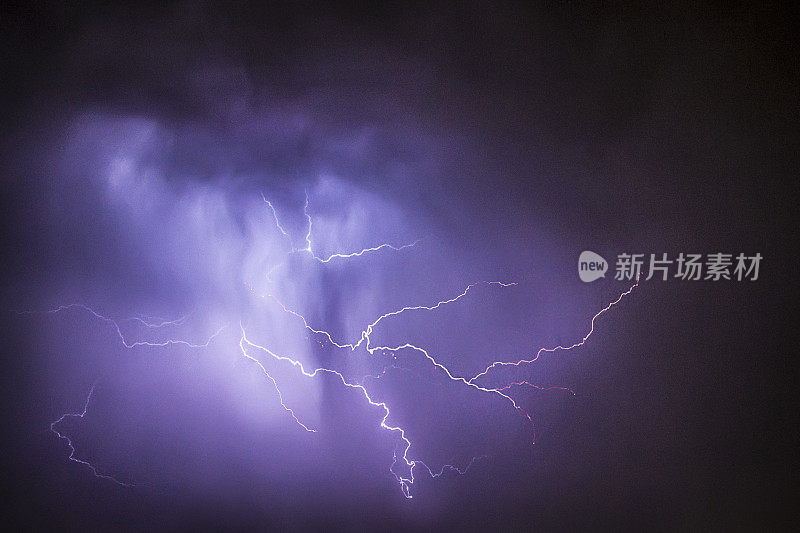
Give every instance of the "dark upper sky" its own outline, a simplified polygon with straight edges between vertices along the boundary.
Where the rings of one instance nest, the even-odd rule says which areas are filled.
[[[62,467],[63,450],[45,429],[61,405],[42,405],[47,382],[36,378],[47,352],[36,325],[3,317],[7,413],[13,436],[4,456],[7,496],[23,523],[108,526],[332,526],[500,528],[650,526],[666,529],[780,524],[792,495],[794,422],[792,350],[784,340],[792,281],[789,261],[797,166],[797,60],[790,11],[748,5],[655,3],[625,8],[479,3],[456,7],[432,1],[413,8],[391,5],[362,7],[295,2],[233,6],[186,2],[134,7],[23,5],[2,8],[2,201],[2,297],[14,309],[52,305],[54,292],[75,299],[82,287],[112,294],[116,304],[157,285],[156,293],[184,303],[182,288],[162,289],[171,278],[130,266],[135,253],[124,245],[129,234],[102,204],[91,180],[98,145],[130,142],[116,129],[129,118],[157,125],[159,142],[140,156],[176,187],[218,184],[221,176],[234,176],[243,190],[262,185],[289,199],[317,176],[332,175],[420,217],[404,224],[452,244],[466,276],[493,273],[528,280],[554,300],[561,286],[590,310],[615,290],[586,297],[572,272],[557,274],[580,252],[759,252],[766,257],[761,279],[754,285],[669,282],[644,288],[637,301],[621,311],[588,370],[566,370],[579,399],[546,423],[552,435],[534,452],[515,450],[474,474],[477,486],[461,479],[424,484],[427,503],[406,506],[381,486],[372,497],[338,495],[309,502],[267,491],[272,501],[236,496],[214,498],[194,486],[131,494],[108,491]],[[58,281],[67,272],[68,290]]]

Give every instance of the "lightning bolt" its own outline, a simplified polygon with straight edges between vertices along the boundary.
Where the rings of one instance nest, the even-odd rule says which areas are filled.
[[[303,375],[309,378],[313,378],[322,373],[336,376],[345,387],[360,391],[370,406],[381,408],[383,416],[379,424],[381,428],[398,435],[401,442],[402,454],[398,457],[396,448],[394,452],[394,459],[389,470],[398,482],[405,497],[409,499],[413,497],[409,491],[414,482],[414,468],[419,465],[425,468],[432,477],[439,477],[446,470],[456,471],[463,474],[475,460],[475,457],[466,468],[460,469],[452,465],[446,465],[436,474],[422,461],[408,459],[408,453],[412,443],[406,435],[406,430],[401,427],[390,425],[387,421],[391,413],[387,403],[373,400],[366,388],[363,384],[349,382],[342,373],[335,370],[322,367],[311,370],[307,370],[301,361],[284,355],[279,355],[264,346],[254,343],[247,338],[244,326],[240,324],[241,331],[240,346],[243,356],[255,362],[274,384],[279,396],[281,404],[304,430],[311,432],[315,431],[299,421],[294,412],[284,404],[282,395],[276,381],[256,358],[248,354],[245,345],[266,353],[277,361],[287,362],[298,369]],[[408,469],[408,475],[400,474],[395,470],[398,460],[402,461]],[[512,401],[510,397],[497,393]],[[478,386],[473,386],[484,391]]]
[[[88,313],[96,318],[113,326],[116,333],[124,347],[130,349],[141,346],[156,347],[165,347],[173,345],[182,345],[191,348],[207,348],[211,342],[229,326],[226,325],[222,326],[203,343],[193,343],[189,341],[177,339],[171,339],[161,342],[139,341],[130,342],[126,338],[121,329],[119,322],[113,319],[99,313],[88,306],[81,304],[73,303],[42,312],[32,311],[13,311],[17,314],[22,315],[28,315],[40,313],[49,314],[55,314],[74,309],[79,309]],[[189,317],[187,315],[176,320],[156,322],[151,322],[146,319],[149,317],[132,317],[124,320],[138,322],[151,329],[155,329],[169,326],[182,324]]]
[[[119,485],[126,487],[131,487],[135,485],[123,482],[107,474],[100,473],[96,466],[85,460],[75,457],[76,450],[72,441],[68,436],[58,431],[55,427],[68,418],[77,418],[84,419],[87,414],[89,405],[95,389],[95,385],[92,385],[81,412],[77,413],[65,413],[58,419],[50,424],[50,431],[54,433],[58,438],[65,441],[70,452],[67,460],[81,464],[89,468],[93,473],[95,477],[110,480]]]
[[[508,287],[517,285],[517,283],[505,283],[497,281],[481,281],[470,284],[459,294],[454,297],[441,301],[429,306],[420,305],[412,306],[408,306],[383,314],[365,328],[361,333],[358,341],[351,343],[340,343],[334,340],[329,332],[311,327],[305,317],[297,312],[290,309],[286,306],[275,296],[271,294],[266,295],[273,299],[284,311],[301,319],[305,327],[313,333],[324,335],[330,343],[339,348],[348,348],[354,351],[365,342],[367,343],[366,348],[371,354],[378,348],[369,348],[370,335],[375,327],[382,321],[387,318],[399,315],[408,311],[422,310],[433,311],[444,305],[458,301],[465,296],[475,287],[479,285],[496,285],[504,287]]]
[[[283,395],[276,381],[259,360],[253,357],[248,354],[244,345],[245,343],[250,344],[245,335],[244,326],[240,324],[240,326],[242,333],[239,343],[240,349],[244,357],[252,361],[256,364],[272,383],[278,395],[279,401],[281,405],[292,417],[298,425],[308,432],[314,433],[318,430],[310,428],[302,422],[300,420],[292,409],[285,404],[283,399]],[[264,350],[271,354],[273,353],[265,349]]]
[[[369,253],[384,250],[388,250],[399,251],[416,246],[420,242],[420,238],[410,243],[397,246],[389,243],[385,243],[348,253],[333,253],[326,257],[318,256],[312,249],[312,244],[311,240],[313,221],[311,216],[308,211],[309,205],[309,196],[306,189],[303,213],[307,221],[307,231],[304,238],[305,243],[305,247],[301,248],[296,248],[293,243],[290,235],[280,221],[274,206],[266,197],[262,192],[262,198],[271,211],[277,228],[288,241],[291,247],[289,255],[297,253],[308,253],[315,260],[321,263],[328,263],[335,259],[349,259],[362,256]],[[271,274],[280,264],[272,268],[268,274]]]
[[[560,345],[549,348],[540,348],[531,359],[522,359],[515,362],[501,361],[496,361],[487,366],[485,369],[469,379],[471,383],[480,378],[486,375],[493,369],[502,366],[519,366],[532,363],[538,360],[543,353],[552,353],[558,351],[568,351],[583,346],[590,337],[595,332],[595,322],[598,318],[620,302],[626,296],[632,293],[639,284],[639,280],[637,276],[637,281],[627,290],[622,293],[613,301],[599,311],[591,318],[589,332],[580,340],[567,347]]]
[[[184,324],[192,313],[189,313],[175,320],[167,320],[162,318],[138,315],[125,320],[138,322],[148,328],[155,329],[170,326],[176,326]]]
[[[544,391],[553,390],[564,390],[576,395],[570,388],[556,386],[542,387],[526,381],[513,382],[503,387],[495,388],[479,386],[474,381],[479,377],[488,373],[488,369],[472,378],[467,378],[455,375],[443,364],[438,361],[424,348],[408,343],[395,346],[370,346],[372,331],[381,321],[405,312],[418,310],[433,311],[440,307],[457,301],[464,297],[477,285],[495,285],[503,287],[510,287],[518,284],[495,281],[484,281],[468,285],[462,292],[451,298],[439,301],[431,305],[408,306],[383,314],[363,329],[358,340],[350,343],[341,343],[334,340],[330,332],[312,327],[303,315],[287,307],[273,295],[268,295],[286,312],[300,319],[307,330],[325,337],[334,346],[354,351],[363,344],[365,351],[372,355],[377,351],[393,353],[406,348],[420,353],[435,367],[440,370],[451,380],[485,393],[498,395],[506,400],[530,422],[534,444],[536,439],[535,427],[531,416],[510,396],[504,392],[514,387],[526,386]],[[364,385],[351,383],[338,371],[326,368],[317,368],[309,372],[299,360],[283,355],[277,355],[266,347],[252,343],[247,338],[243,326],[240,346],[245,357],[255,360],[244,348],[245,344],[263,351],[278,361],[288,362],[300,370],[304,376],[312,378],[322,372],[336,375],[346,387],[357,388],[362,391],[369,404],[384,409],[384,416],[379,426],[389,431],[398,432],[403,443],[402,454],[398,457],[396,449],[390,471],[400,485],[404,496],[411,498],[410,489],[414,482],[413,470],[416,465],[425,463],[409,459],[408,454],[412,444],[403,428],[389,425],[387,421],[391,413],[389,408],[384,402],[377,402],[372,399]],[[593,332],[595,320],[633,291],[638,284],[638,279],[637,283],[592,317],[590,331],[582,340],[567,347],[559,346],[553,349],[543,348],[538,351],[536,357],[547,351],[570,350],[583,345]],[[410,474],[407,478],[399,474],[394,469],[399,459],[404,462]],[[425,465],[426,469],[432,477],[438,477],[445,469],[463,472],[452,465],[447,465],[436,475]],[[279,390],[281,403],[304,429],[309,430],[283,402],[283,397]],[[272,381],[278,391],[277,381],[266,371],[263,365],[259,364],[262,370]],[[515,364],[511,362],[498,362],[493,365]],[[516,364],[530,363],[536,359],[522,361]]]
[[[139,341],[130,342],[121,331],[120,322],[99,313],[88,306],[81,304],[73,303],[45,311],[42,313],[52,315],[75,309],[84,311],[101,321],[112,325],[124,348],[131,349],[144,346],[149,347],[166,347],[174,345],[181,345],[191,348],[207,348],[215,338],[226,329],[227,325],[223,326],[215,332],[203,343],[194,343],[189,341],[177,339],[171,339],[161,342]],[[94,392],[95,385],[93,385],[86,400],[83,411],[79,413],[66,413],[50,424],[50,430],[59,438],[65,441],[70,451],[69,460],[82,464],[90,468],[96,477],[110,480],[122,486],[133,486],[132,484],[124,483],[109,475],[100,474],[97,468],[89,462],[75,457],[76,450],[71,439],[54,428],[66,418],[84,418],[88,410],[88,406]],[[169,326],[174,326],[183,324],[189,316],[188,314],[175,320],[152,319],[154,317],[137,316],[122,320],[138,322],[149,329],[157,329]],[[36,314],[36,311],[13,311],[19,315],[27,315]]]
[[[329,331],[312,327],[306,317],[285,305],[273,294],[257,295],[274,301],[287,313],[299,319],[311,334],[324,337],[330,344],[340,349],[348,349],[353,352],[361,348],[372,357],[378,352],[396,359],[395,353],[401,350],[408,350],[419,355],[450,380],[475,391],[501,398],[523,415],[531,425],[532,443],[536,440],[535,425],[530,415],[510,394],[511,389],[524,387],[541,391],[560,390],[576,394],[570,388],[556,386],[543,387],[526,381],[515,381],[500,387],[483,386],[476,382],[496,368],[503,366],[520,366],[536,362],[542,354],[576,349],[584,345],[595,330],[595,321],[633,291],[639,284],[638,277],[636,283],[591,318],[588,333],[579,341],[567,346],[562,345],[539,349],[531,358],[514,361],[494,361],[472,377],[458,376],[424,348],[407,342],[394,346],[373,345],[372,336],[376,327],[383,321],[402,314],[415,311],[432,312],[465,297],[478,286],[511,287],[518,283],[495,281],[480,281],[468,285],[455,296],[427,305],[410,305],[384,313],[368,324],[352,342],[337,341]],[[410,499],[416,470],[422,469],[435,479],[449,471],[465,474],[480,456],[473,457],[463,469],[451,464],[444,465],[438,470],[431,469],[423,460],[410,458],[412,443],[405,429],[390,422],[391,410],[386,403],[373,399],[365,385],[367,378],[379,379],[392,369],[408,370],[389,363],[376,375],[366,376],[359,382],[353,382],[335,369],[323,367],[307,368],[299,359],[275,353],[267,347],[249,340],[244,324],[240,322],[239,348],[243,357],[254,363],[274,387],[280,404],[300,428],[309,433],[316,433],[317,429],[307,426],[286,402],[278,382],[254,353],[261,353],[280,363],[288,364],[310,380],[322,375],[332,376],[346,388],[359,392],[369,405],[383,413],[378,427],[398,437],[389,471],[399,485],[404,496]],[[413,247],[420,241],[398,246],[385,243],[352,252],[333,253],[326,257],[317,255],[312,249],[312,233],[313,221],[309,211],[309,196],[306,190],[303,212],[308,223],[302,249],[295,247],[291,236],[282,223],[272,202],[262,193],[262,199],[271,212],[277,229],[288,241],[290,248],[286,255],[305,253],[320,263],[327,264],[334,260],[352,259],[383,250],[399,251]],[[127,340],[120,326],[120,322],[101,314],[82,304],[69,304],[45,312],[54,314],[73,309],[79,309],[112,326],[125,347],[131,349],[139,346],[160,347],[182,345],[192,348],[206,348],[228,326],[223,326],[202,344],[173,338],[160,342]],[[89,467],[96,477],[109,479],[124,486],[128,485],[98,471],[95,466],[86,461],[75,457],[75,449],[71,440],[55,429],[66,417],[84,418],[94,390],[93,386],[81,413],[67,413],[50,425],[51,431],[66,442],[71,452],[69,459]],[[124,320],[135,321],[150,329],[181,325],[187,321],[189,314],[175,320],[167,320],[143,316],[138,316]],[[267,273],[268,279],[270,273],[283,263],[279,263]],[[312,338],[321,345],[325,344],[318,339]],[[246,284],[254,294],[253,286]]]

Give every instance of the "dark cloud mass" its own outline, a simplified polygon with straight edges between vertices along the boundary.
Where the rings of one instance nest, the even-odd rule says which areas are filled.
[[[488,3],[354,6],[307,2],[223,3],[183,2],[132,6],[22,4],[3,7],[2,201],[2,345],[5,364],[3,462],[9,518],[26,528],[111,529],[633,529],[750,528],[789,525],[795,421],[787,330],[793,221],[798,145],[796,54],[788,11],[744,5],[656,3],[624,8]],[[761,253],[765,258],[758,282],[648,282],[599,319],[587,345],[489,376],[489,388],[521,380],[573,390],[520,390],[513,396],[535,421],[537,443],[532,448],[530,424],[502,398],[455,383],[417,351],[404,349],[392,355],[334,348],[281,308],[271,295],[341,341],[357,340],[363,328],[387,311],[450,299],[477,281],[517,282],[513,288],[479,284],[463,299],[435,311],[402,314],[375,327],[375,343],[421,345],[457,375],[472,376],[494,360],[520,360],[542,347],[574,343],[585,335],[592,316],[630,286],[612,278],[584,285],[575,274],[575,260],[583,249],[614,258],[618,253]],[[241,354],[242,327],[248,340],[314,367],[332,368],[393,409],[388,422],[404,427],[412,444],[408,454],[437,470],[450,463],[470,470],[432,478],[418,468],[408,501],[390,469],[398,435],[378,427],[384,413],[330,373],[307,379],[286,362],[260,358],[265,370]],[[80,457],[134,488],[120,487],[74,461],[48,425],[66,412],[79,412],[95,383],[87,415],[60,423]],[[318,259],[388,243],[396,247],[415,246],[322,263]],[[126,347],[119,340],[207,342],[208,346]],[[265,372],[269,372],[296,417],[319,431],[309,434],[295,423]],[[77,303],[118,321],[119,328],[80,307],[40,313]],[[147,323],[186,317],[175,326],[149,328]]]

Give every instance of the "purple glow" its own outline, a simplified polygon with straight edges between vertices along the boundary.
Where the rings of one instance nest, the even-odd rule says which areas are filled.
[[[47,312],[51,314],[77,309],[113,326],[125,349],[182,347],[209,351],[213,341],[237,320],[240,333],[238,344],[242,357],[254,362],[274,387],[280,407],[307,433],[318,433],[284,399],[283,385],[251,351],[291,365],[308,379],[325,373],[336,377],[343,387],[359,391],[370,406],[381,408],[380,427],[398,436],[389,470],[407,498],[411,498],[415,467],[420,466],[432,477],[440,477],[446,470],[464,474],[481,454],[471,455],[462,468],[448,463],[433,469],[424,460],[410,457],[412,442],[405,428],[389,420],[392,415],[388,402],[375,400],[366,385],[367,377],[378,378],[405,367],[397,365],[398,352],[417,354],[452,381],[477,391],[501,397],[530,422],[534,442],[533,418],[510,394],[511,388],[525,385],[537,390],[572,390],[559,386],[541,386],[516,378],[498,386],[477,385],[476,381],[498,366],[519,366],[537,361],[542,353],[569,350],[582,346],[594,331],[596,319],[633,291],[635,284],[591,317],[589,332],[578,342],[538,350],[532,359],[496,360],[469,378],[454,373],[427,349],[407,341],[388,345],[373,345],[372,333],[383,321],[417,311],[432,312],[461,300],[478,287],[510,288],[519,284],[494,281],[471,283],[457,295],[429,304],[409,304],[381,314],[359,331],[357,340],[349,343],[336,342],[330,330],[313,328],[304,316],[286,306],[271,292],[264,295],[289,317],[298,319],[321,349],[328,345],[344,351],[337,356],[347,358],[355,351],[371,369],[359,375],[340,361],[332,361],[330,366],[318,366],[312,344],[299,343],[282,334],[279,344],[294,356],[282,355],[248,338],[246,324],[253,319],[251,303],[238,310],[220,290],[225,287],[234,292],[237,285],[248,288],[244,298],[251,301],[262,289],[286,294],[307,308],[326,304],[326,291],[321,282],[330,261],[368,261],[375,252],[400,252],[418,245],[419,239],[400,245],[380,242],[350,253],[329,250],[318,256],[311,234],[317,230],[341,245],[356,240],[368,240],[377,219],[385,219],[389,213],[394,227],[403,227],[400,211],[376,197],[352,190],[344,197],[336,180],[327,177],[315,186],[322,198],[332,199],[347,217],[333,211],[315,223],[308,189],[305,193],[302,214],[306,222],[302,248],[295,247],[290,227],[282,221],[273,202],[262,192],[261,197],[269,212],[255,210],[255,205],[234,194],[241,211],[233,209],[231,191],[216,185],[174,190],[164,179],[160,170],[141,165],[152,145],[160,136],[155,125],[131,124],[138,143],[121,145],[121,152],[112,156],[103,176],[108,201],[145,236],[141,242],[148,250],[155,249],[160,268],[174,269],[185,279],[213,279],[215,294],[223,296],[223,303],[193,311],[192,318],[203,317],[202,323],[223,323],[203,343],[170,336],[157,340],[128,340],[118,321],[107,317],[80,303],[61,306]],[[150,320],[135,316],[125,321],[137,323],[147,333],[164,328],[191,327],[188,314],[177,320]],[[87,465],[97,476],[117,480],[102,474],[88,461],[76,459],[72,439],[53,429],[66,417],[85,417],[88,401],[82,414],[66,414],[50,426],[52,430],[69,444],[71,460]],[[255,312],[278,325],[282,323],[274,305],[258,307]],[[208,255],[189,265],[183,261],[199,243]],[[370,269],[363,272],[361,283],[382,283]],[[384,302],[369,293],[366,309],[385,307]],[[309,270],[309,264],[292,257],[306,255],[322,266]],[[315,410],[317,400],[304,399],[304,410]],[[234,339],[223,337],[213,348],[222,349]],[[276,232],[264,227],[270,217]],[[364,313],[346,316],[348,324]],[[81,131],[79,143],[91,135]],[[401,300],[408,296],[399,290]],[[200,357],[215,357],[212,352]]]
[[[796,167],[796,58],[791,9],[694,3],[605,6],[519,2],[331,3],[284,1],[234,3],[185,1],[91,5],[59,2],[5,3],[2,18],[4,93],[0,147],[0,290],[5,403],[1,459],[6,481],[6,529],[102,531],[392,531],[623,530],[788,529],[797,522],[792,490],[794,358],[785,315],[793,306],[790,234],[796,231]]]

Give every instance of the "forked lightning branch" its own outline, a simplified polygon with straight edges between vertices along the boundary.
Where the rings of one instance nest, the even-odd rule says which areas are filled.
[[[287,308],[275,294],[259,295],[300,321],[310,334],[320,336],[341,351],[343,358],[347,352],[362,350],[366,356],[376,358],[378,354],[405,351],[429,365],[443,376],[477,394],[503,399],[513,413],[530,428],[531,443],[535,442],[534,420],[511,394],[512,390],[571,390],[565,387],[536,384],[520,379],[513,379],[501,386],[484,385],[486,376],[503,367],[519,368],[534,363],[544,354],[570,350],[583,346],[595,330],[596,321],[638,286],[641,262],[638,257],[622,254],[619,261],[626,261],[618,279],[628,279],[634,282],[614,300],[594,314],[587,322],[585,336],[572,342],[532,350],[531,355],[522,359],[487,361],[484,369],[474,375],[460,375],[450,369],[425,347],[407,342],[384,345],[373,339],[375,327],[380,323],[406,313],[434,313],[440,308],[471,296],[473,292],[494,289],[510,289],[517,285],[513,282],[481,281],[470,284],[459,293],[438,301],[412,302],[401,308],[387,311],[365,326],[357,339],[349,342],[336,339],[326,328],[311,324],[300,312]],[[464,475],[479,455],[460,465],[448,464],[429,466],[414,447],[414,435],[392,419],[392,405],[374,399],[365,379],[352,381],[335,369],[302,362],[296,355],[275,353],[269,346],[255,343],[249,336],[246,325],[240,322],[224,324],[201,342],[173,338],[156,343],[125,338],[120,327],[120,320],[110,318],[82,304],[61,305],[47,313],[53,314],[69,311],[85,312],[114,329],[126,349],[166,349],[176,344],[199,350],[215,349],[215,340],[222,330],[229,327],[239,330],[238,348],[243,358],[253,363],[254,367],[274,387],[276,401],[281,405],[290,421],[312,438],[317,430],[299,416],[294,406],[286,402],[282,383],[270,373],[263,362],[265,357],[293,369],[303,379],[316,379],[324,375],[334,377],[341,387],[358,391],[365,402],[383,412],[378,427],[395,437],[395,449],[387,452],[389,473],[396,481],[405,497],[410,498],[416,475],[421,472],[435,478],[449,472]],[[331,261],[367,261],[382,253],[410,253],[419,240],[405,244],[375,243],[358,251],[346,251],[319,257],[313,250],[312,241],[313,220],[309,212],[309,199],[307,193],[303,211],[307,224],[302,247],[294,246],[295,241],[283,225],[273,204],[266,196],[261,195],[274,222],[274,229],[288,244],[286,256],[299,253],[308,254],[325,268]],[[91,416],[90,403],[94,389],[93,385],[81,412],[65,414],[51,424],[51,431],[66,443],[70,453],[68,459],[85,467],[97,477],[131,487],[134,482],[122,482],[112,473],[113,465],[99,465],[90,463],[80,451],[82,446],[57,428],[67,418],[85,420]],[[583,252],[579,270],[584,281],[584,271],[601,278],[609,267],[603,258],[592,252]],[[394,359],[383,367],[380,375],[399,369]],[[158,328],[179,322],[150,323],[138,318],[147,328]],[[757,278],[757,262],[746,271]],[[268,279],[275,267],[263,275]]]

